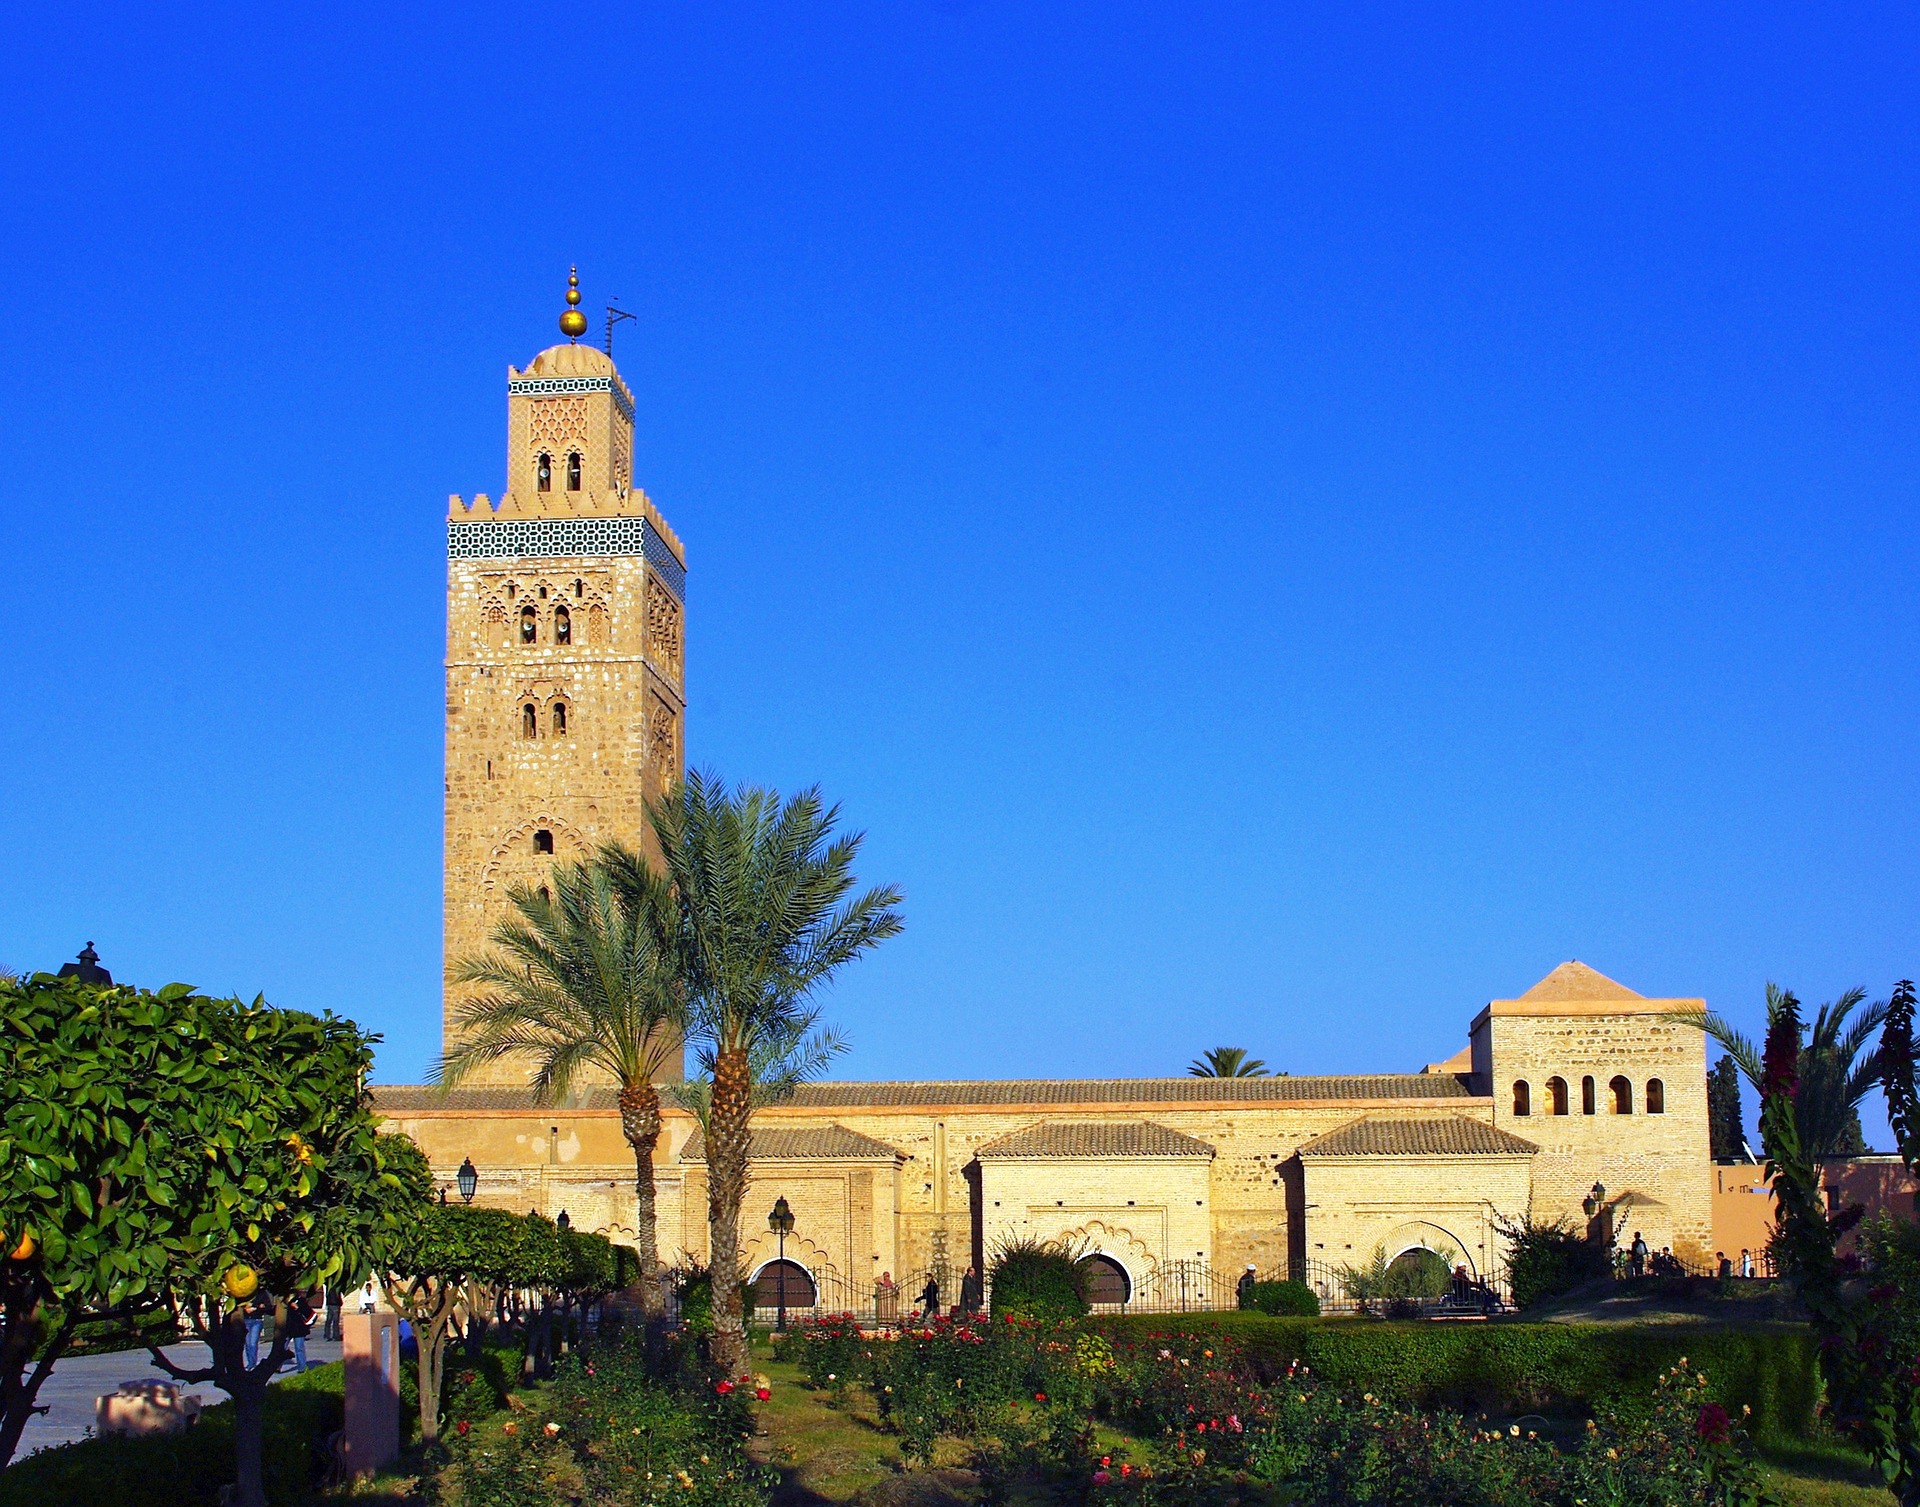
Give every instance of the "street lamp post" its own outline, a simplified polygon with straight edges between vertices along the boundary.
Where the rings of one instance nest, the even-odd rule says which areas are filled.
[[[463,1204],[471,1204],[477,1189],[477,1170],[469,1157],[464,1159],[456,1175],[457,1185]]]
[[[784,1240],[794,1225],[794,1217],[785,1197],[780,1195],[768,1216],[769,1228],[778,1236],[778,1254],[776,1263],[777,1329],[784,1332],[786,1325]]]

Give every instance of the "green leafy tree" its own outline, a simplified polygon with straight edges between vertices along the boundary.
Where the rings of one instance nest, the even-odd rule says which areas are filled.
[[[1737,1160],[1747,1156],[1744,1111],[1741,1093],[1739,1068],[1730,1055],[1723,1054],[1708,1073],[1708,1111],[1711,1155],[1718,1160]]]
[[[555,867],[549,889],[515,886],[508,891],[515,913],[495,927],[493,952],[455,961],[452,976],[481,990],[456,1010],[458,1044],[436,1065],[435,1080],[450,1087],[483,1067],[511,1059],[527,1060],[536,1103],[564,1098],[584,1073],[603,1073],[615,1083],[623,1133],[634,1155],[641,1307],[649,1317],[661,1314],[654,1156],[662,1128],[658,1082],[676,1063],[686,1022],[686,994],[676,952],[679,930],[674,898],[658,874],[634,854],[615,847],[606,861]]]
[[[1848,1154],[1846,1148],[1859,1137],[1858,1108],[1879,1082],[1878,1060],[1871,1046],[1887,1015],[1887,1001],[1863,1006],[1866,990],[1855,987],[1819,1009],[1810,1029],[1805,1029],[1795,1076],[1800,1087],[1795,1099],[1799,1141],[1815,1159]],[[1696,1026],[1726,1051],[1748,1083],[1761,1093],[1765,1075],[1761,1049],[1722,1017],[1712,1012],[1684,1012],[1671,1018]],[[1767,984],[1767,1020],[1772,1022],[1790,999],[1798,1021],[1799,1001],[1772,983]]]
[[[861,834],[835,834],[840,813],[812,789],[784,800],[774,791],[748,786],[730,790],[716,777],[694,772],[670,798],[648,808],[678,906],[678,947],[690,1010],[689,1035],[702,1043],[712,1078],[707,1128],[710,1266],[719,1275],[712,1352],[717,1365],[736,1375],[747,1365],[746,1336],[738,1289],[739,1233],[755,1087],[755,1059],[768,1045],[806,1041],[820,1018],[811,996],[847,963],[902,929],[899,890],[883,885],[853,896]],[[621,867],[623,888],[636,893],[644,867],[628,855],[608,853],[608,862]]]
[[[1878,1273],[1864,1292],[1854,1280],[1861,1268],[1859,1257],[1839,1253],[1839,1240],[1862,1219],[1861,1205],[1831,1209],[1823,1184],[1821,1158],[1804,1132],[1803,1094],[1824,1092],[1823,1083],[1802,1081],[1798,1070],[1805,1057],[1798,1001],[1787,991],[1769,998],[1768,1029],[1762,1063],[1761,1133],[1779,1216],[1774,1247],[1820,1338],[1820,1361],[1833,1421],[1871,1456],[1903,1507],[1920,1507],[1920,1355],[1913,1349],[1914,1327],[1894,1271]],[[1876,1064],[1887,1094],[1889,1117],[1911,1172],[1920,1148],[1920,1103],[1913,1093],[1914,986],[1902,980],[1889,1003]]]
[[[421,1439],[437,1441],[447,1345],[457,1311],[472,1304],[479,1289],[492,1288],[509,1280],[519,1270],[525,1218],[502,1210],[424,1203],[400,1228],[385,1254],[381,1276],[390,1301],[411,1323],[418,1347],[417,1364]]]
[[[165,1309],[210,1346],[210,1365],[187,1370],[154,1349],[155,1364],[182,1381],[215,1383],[234,1399],[238,1507],[262,1507],[261,1414],[267,1383],[289,1353],[285,1329],[252,1368],[243,1361],[245,1307],[360,1279],[427,1187],[405,1160],[392,1166],[364,1088],[375,1040],[346,1020],[203,996],[178,983],[156,992],[39,976],[0,987],[0,1222],[24,1257],[6,1264],[5,1443],[11,1453],[48,1363],[65,1347],[79,1319]],[[36,1333],[47,1335],[45,1358],[23,1377]]]
[[[1230,1078],[1257,1078],[1271,1075],[1263,1060],[1249,1058],[1245,1048],[1222,1046],[1208,1050],[1190,1064],[1188,1070],[1189,1075],[1199,1077]]]

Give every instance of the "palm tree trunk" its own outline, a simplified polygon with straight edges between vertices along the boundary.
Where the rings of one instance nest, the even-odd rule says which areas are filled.
[[[658,1281],[658,1250],[656,1196],[653,1156],[662,1128],[659,1096],[651,1082],[624,1084],[618,1096],[623,1132],[634,1153],[636,1169],[636,1241],[640,1273],[642,1315],[649,1319],[664,1317],[664,1304]]]
[[[715,1062],[707,1138],[709,1181],[709,1237],[714,1329],[713,1360],[728,1378],[744,1375],[748,1365],[748,1349],[740,1296],[739,1217],[745,1191],[751,1107],[751,1075],[747,1051],[736,1047],[719,1053]]]

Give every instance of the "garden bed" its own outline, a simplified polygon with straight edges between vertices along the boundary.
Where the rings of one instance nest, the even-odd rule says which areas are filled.
[[[1303,1364],[1326,1385],[1357,1394],[1369,1392],[1393,1404],[1489,1415],[1539,1413],[1586,1417],[1644,1411],[1659,1379],[1684,1357],[1707,1379],[1712,1400],[1734,1413],[1750,1407],[1753,1432],[1768,1439],[1807,1440],[1819,1437],[1816,1409],[1819,1395],[1814,1341],[1807,1329],[1790,1326],[1657,1328],[1512,1322],[1467,1325],[1278,1318],[1235,1312],[1094,1319],[1088,1325],[1122,1345],[1175,1336],[1232,1343],[1261,1380],[1269,1381]]]

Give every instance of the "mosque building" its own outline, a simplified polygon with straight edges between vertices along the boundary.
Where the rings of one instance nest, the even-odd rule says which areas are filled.
[[[1694,1263],[1711,1256],[1712,1203],[1703,1033],[1672,1017],[1704,1008],[1701,999],[1646,998],[1579,962],[1565,962],[1527,990],[1479,1008],[1458,1055],[1415,1071],[1342,1076],[814,1083],[756,1116],[742,1254],[755,1278],[773,1269],[777,1239],[752,1212],[784,1196],[795,1218],[784,1244],[786,1280],[827,1307],[860,1307],[883,1274],[913,1292],[930,1272],[945,1279],[1013,1237],[1068,1238],[1088,1254],[1103,1297],[1138,1298],[1245,1269],[1320,1281],[1335,1268],[1424,1248],[1479,1275],[1500,1270],[1502,1223],[1526,1216],[1585,1224],[1584,1201],[1599,1183],[1618,1224]],[[561,327],[570,338],[507,373],[507,486],[499,500],[452,498],[448,519],[445,948],[448,961],[483,951],[513,883],[537,884],[555,861],[585,857],[607,839],[649,844],[644,802],[675,784],[685,766],[687,565],[683,544],[634,479],[635,399],[609,354],[577,340],[587,330],[575,277]],[[443,1183],[469,1158],[480,1173],[477,1203],[541,1211],[628,1241],[634,1232],[633,1164],[610,1088],[584,1088],[562,1106],[536,1104],[511,1061],[457,1089],[379,1086],[374,1099],[390,1124],[417,1139]],[[655,1166],[662,1259],[706,1256],[705,1163],[696,1121],[670,1104]],[[443,1028],[451,1039],[460,986],[448,984]]]

